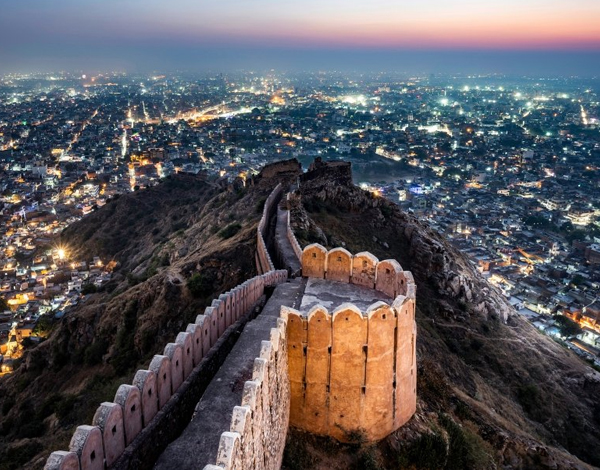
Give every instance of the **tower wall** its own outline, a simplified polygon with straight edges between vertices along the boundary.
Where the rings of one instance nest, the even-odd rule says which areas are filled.
[[[349,442],[359,439],[375,441],[383,438],[406,423],[416,411],[416,340],[415,301],[416,287],[411,273],[403,270],[396,260],[380,261],[370,253],[364,252],[353,256],[341,247],[328,251],[320,245],[314,244],[303,249],[303,276],[346,282],[378,290],[388,295],[393,301],[389,303],[376,302],[364,311],[349,303],[343,304],[331,312],[323,305],[316,306],[309,312],[302,312],[286,307],[282,307],[282,315],[286,320],[287,327],[290,386],[290,425],[315,434],[331,436],[343,442]]]

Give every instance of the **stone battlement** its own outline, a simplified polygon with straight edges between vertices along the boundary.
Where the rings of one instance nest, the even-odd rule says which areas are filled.
[[[269,272],[251,279],[215,299],[202,315],[198,315],[194,323],[187,326],[186,331],[178,333],[174,342],[166,344],[163,354],[154,356],[147,369],[137,371],[131,384],[124,384],[119,387],[113,401],[100,404],[90,425],[79,426],[73,435],[68,451],[52,452],[46,463],[45,470],[101,470],[116,464],[125,450],[144,429],[154,424],[153,421],[172,399],[182,398],[176,392],[196,369],[202,366],[203,360],[212,350],[226,330],[251,310],[263,295],[265,287],[279,284],[287,280],[287,270]]]
[[[392,298],[401,295],[414,298],[416,294],[416,286],[411,272],[403,270],[401,266],[396,260],[390,259],[381,261],[369,252],[363,252],[353,255],[344,248],[335,248],[329,251],[320,244],[311,244],[304,248],[302,255],[302,273],[303,277],[324,279],[359,285],[382,292]]]
[[[342,303],[331,312],[323,305],[318,304],[305,311],[282,307],[282,315],[287,321],[288,349],[291,398],[290,424],[315,434],[331,436],[343,442],[350,442],[358,436],[369,441],[375,441],[383,438],[407,422],[416,411],[416,338],[415,305],[416,287],[411,273],[403,270],[396,260],[379,261],[372,253],[364,252],[353,255],[341,247],[327,251],[322,245],[314,244],[304,248],[302,255],[302,272],[305,277],[330,280],[326,286],[332,291],[341,290],[338,283],[355,284],[360,296],[369,295],[365,288],[379,291],[394,300],[390,302],[378,301],[362,310],[353,303]]]

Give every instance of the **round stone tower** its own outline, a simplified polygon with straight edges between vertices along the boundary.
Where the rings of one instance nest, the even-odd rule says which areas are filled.
[[[416,367],[415,348],[416,340],[415,301],[416,287],[411,273],[403,270],[396,260],[379,261],[370,253],[351,254],[342,247],[327,251],[322,245],[308,245],[302,252],[302,275],[308,278],[302,305],[299,310],[283,307],[282,314],[287,320],[288,354],[291,396],[290,425],[318,435],[331,436],[342,442],[349,442],[357,440],[375,441],[385,437],[406,423],[416,411]]]

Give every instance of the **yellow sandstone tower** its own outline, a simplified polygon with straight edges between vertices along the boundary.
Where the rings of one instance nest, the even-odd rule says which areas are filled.
[[[283,306],[282,315],[287,321],[288,357],[291,395],[290,400],[290,425],[315,434],[329,436],[347,442],[358,438],[369,441],[382,439],[406,423],[416,411],[416,361],[415,284],[411,273],[403,270],[396,260],[379,261],[372,254],[365,252],[353,255],[343,248],[336,248],[328,251],[319,244],[306,246],[302,254],[302,271],[308,282],[305,296],[316,302],[308,311],[300,311]],[[339,291],[340,297],[361,299],[361,306],[349,301],[335,306],[334,296]],[[369,305],[364,299],[381,299]]]

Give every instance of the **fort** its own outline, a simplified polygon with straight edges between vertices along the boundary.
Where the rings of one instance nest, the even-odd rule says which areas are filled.
[[[369,252],[353,254],[340,247],[328,250],[317,243],[301,248],[290,226],[287,189],[278,184],[265,202],[257,229],[256,268],[259,274],[214,300],[201,315],[150,361],[147,369],[137,371],[131,383],[120,385],[112,402],[101,402],[90,425],[78,426],[67,451],[52,452],[46,463],[45,470],[156,469],[203,468],[207,470],[232,469],[280,469],[289,426],[349,443],[358,436],[365,441],[379,441],[406,423],[416,411],[415,307],[416,288],[413,276],[394,260],[379,260]],[[348,178],[349,168],[338,165],[332,169],[339,178]],[[327,171],[327,163],[319,162],[311,171]],[[300,184],[311,179],[311,172],[300,177]],[[283,171],[297,171],[288,164]]]

